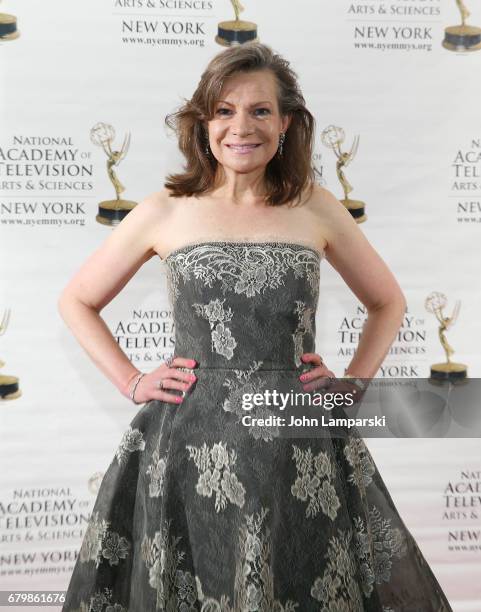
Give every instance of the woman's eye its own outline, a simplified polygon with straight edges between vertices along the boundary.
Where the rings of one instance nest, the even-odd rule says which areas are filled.
[[[269,114],[270,112],[270,110],[266,108],[258,108],[254,111],[257,113],[259,113],[259,111],[262,115],[265,113]],[[224,115],[225,114],[224,111],[227,113],[231,112],[230,111],[230,109],[226,108],[220,108],[215,112],[218,114]]]

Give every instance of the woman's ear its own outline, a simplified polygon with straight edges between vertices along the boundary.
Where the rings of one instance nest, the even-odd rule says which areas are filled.
[[[283,116],[282,121],[282,131],[285,133],[290,125],[292,119],[292,115],[291,114]]]

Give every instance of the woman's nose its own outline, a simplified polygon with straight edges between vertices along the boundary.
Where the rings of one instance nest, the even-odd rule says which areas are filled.
[[[244,113],[238,112],[232,120],[231,129],[232,133],[236,135],[245,135],[249,134],[252,130],[252,121],[248,113]]]

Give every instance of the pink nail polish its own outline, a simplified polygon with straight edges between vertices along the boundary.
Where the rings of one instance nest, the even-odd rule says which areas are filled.
[[[183,399],[182,397],[177,397],[176,400],[177,403],[181,403]]]
[[[193,368],[197,363],[195,360],[191,360],[190,362]]]

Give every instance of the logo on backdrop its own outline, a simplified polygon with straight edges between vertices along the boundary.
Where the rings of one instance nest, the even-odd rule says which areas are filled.
[[[17,25],[17,18],[13,15],[5,13],[0,12],[0,40],[11,40],[15,39],[19,37],[19,33]]]
[[[424,318],[411,312],[407,307],[402,324],[376,377],[385,378],[416,378],[425,376],[426,337],[427,337]],[[341,358],[347,357],[352,358],[357,346],[368,314],[366,308],[361,304],[356,307],[354,312],[343,317],[338,327],[336,344],[339,348],[337,354]],[[348,366],[348,360],[344,365]]]
[[[466,25],[466,19],[471,15],[463,0],[455,0],[461,15],[461,24],[447,27],[444,31],[444,35],[443,46],[447,49],[453,51],[473,51],[481,49],[481,29],[475,26]]]
[[[219,23],[217,36],[215,38],[216,42],[224,46],[231,46],[259,40],[258,39],[257,34],[257,25],[252,22],[241,20],[239,16],[244,9],[243,5],[237,0],[231,0],[235,14],[235,20],[225,21]]]
[[[45,572],[46,564],[49,573],[62,574],[71,574],[78,555],[77,542],[84,537],[90,515],[90,509],[93,504],[92,496],[78,497],[69,487],[59,486],[47,486],[40,488],[15,488],[11,492],[3,491],[0,500],[0,540],[4,546],[0,560],[0,575],[4,575],[7,571],[18,576],[30,577]],[[69,549],[74,541],[75,549]],[[7,545],[15,545],[14,548]]]
[[[132,363],[138,365],[151,365],[155,368],[172,355],[175,343],[173,318],[171,310],[160,310],[134,309],[129,319],[120,319],[111,330],[118,344]]]
[[[314,150],[311,160],[312,162],[312,167],[314,171],[315,179],[316,183],[321,186],[326,186],[327,182],[324,178],[324,166],[322,163],[323,156],[321,152]]]
[[[17,231],[20,225],[39,227],[45,227],[69,225],[85,225],[88,195],[94,188],[92,180],[93,170],[90,151],[79,149],[74,143],[72,137],[34,136],[14,135],[9,146],[0,146],[0,189],[2,196],[0,203],[0,222],[4,225],[13,225]]]
[[[360,50],[368,50],[376,52],[431,52],[433,47],[433,41],[438,40],[438,19],[441,13],[441,0],[433,0],[428,3],[423,0],[413,0],[408,3],[403,0],[393,0],[386,2],[374,3],[369,0],[362,0],[358,3],[348,3],[347,20],[351,25],[352,40],[354,48]]]
[[[189,47],[196,48],[205,46],[205,40],[213,35],[209,32],[212,23],[208,21],[212,16],[213,0],[192,0],[188,2],[184,0],[113,0],[113,16],[117,19],[122,45],[140,45],[154,48],[165,47],[176,48]]]
[[[99,122],[90,130],[90,138],[92,143],[102,147],[107,157],[107,172],[115,190],[116,196],[115,200],[105,200],[100,202],[98,212],[95,219],[101,224],[114,226],[119,224],[122,219],[132,210],[137,203],[133,201],[120,198],[120,194],[124,192],[125,188],[119,180],[114,169],[125,157],[128,151],[130,143],[130,132],[125,137],[120,151],[112,149],[112,143],[115,138],[115,129],[110,125],[105,123]]]
[[[477,468],[472,470],[468,469],[462,470],[456,479],[448,482],[444,489],[444,498],[442,519],[449,524],[446,535],[448,548],[450,552],[481,552],[481,531],[480,527],[481,511],[481,471]]]
[[[22,394],[19,388],[19,378],[15,376],[11,375],[0,374],[0,400],[8,400],[15,399],[21,396]],[[3,313],[0,322],[0,336],[4,335],[8,326],[10,318],[10,309],[3,310]],[[6,363],[0,359],[0,370]]]
[[[443,293],[437,292],[433,292],[425,299],[425,307],[427,311],[435,315],[439,324],[438,333],[440,342],[444,350],[446,357],[446,362],[431,365],[430,377],[436,381],[457,383],[467,377],[467,365],[450,361],[451,355],[455,352],[448,342],[446,338],[445,332],[455,323],[458,316],[461,304],[459,300],[455,304],[452,315],[449,317],[444,315],[443,309],[447,306],[447,298]]]
[[[354,158],[358,149],[359,141],[359,136],[355,136],[350,151],[341,151],[341,145],[345,139],[345,134],[343,128],[331,125],[325,128],[321,134],[321,140],[325,146],[333,150],[337,158],[336,167],[337,176],[342,186],[344,193],[344,198],[340,200],[351,214],[358,224],[367,220],[367,216],[365,212],[365,202],[349,198],[349,193],[353,190],[344,173],[343,168],[349,165]]]
[[[451,197],[457,200],[456,210],[458,223],[481,223],[481,138],[476,138],[471,140],[470,145],[464,148],[459,148],[455,154],[451,165],[452,169],[452,181],[450,185]]]

